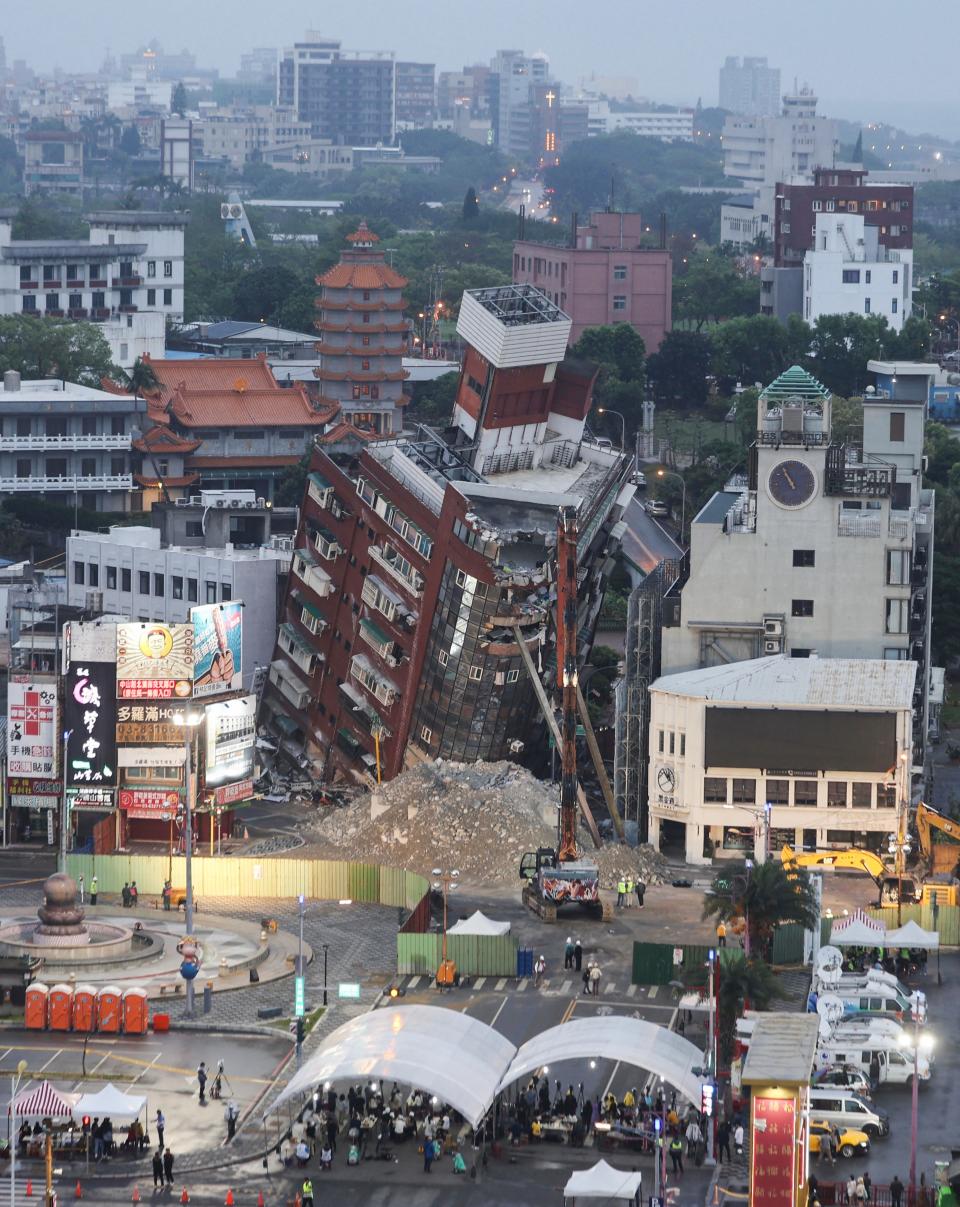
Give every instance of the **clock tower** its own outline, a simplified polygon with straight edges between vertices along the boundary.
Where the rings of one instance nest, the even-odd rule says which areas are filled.
[[[758,497],[758,512],[768,503],[784,512],[801,511],[824,493],[826,478],[826,451],[830,444],[830,392],[800,367],[794,365],[763,391],[758,402],[758,427],[752,478]]]

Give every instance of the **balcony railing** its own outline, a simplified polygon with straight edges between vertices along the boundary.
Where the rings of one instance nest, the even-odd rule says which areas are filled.
[[[369,551],[370,558],[391,574],[395,580],[416,596],[422,595],[424,581],[421,575],[414,570],[410,578],[379,546],[370,546]]]
[[[869,512],[849,511],[841,508],[838,517],[838,536],[845,537],[864,537],[879,538],[882,530],[882,515],[878,512]]]
[[[131,449],[132,439],[131,434],[119,434],[89,435],[83,434],[49,435],[33,434],[31,435],[0,435],[0,451],[61,451],[86,450],[124,451]]]
[[[132,276],[123,276],[113,278],[111,283],[113,288],[130,288],[137,287],[143,284],[143,278],[137,274]]]
[[[0,477],[0,492],[31,493],[41,493],[47,491],[67,491],[130,490],[133,486],[132,474],[123,475],[71,475],[47,477],[41,476],[33,476],[25,478],[13,477]]]

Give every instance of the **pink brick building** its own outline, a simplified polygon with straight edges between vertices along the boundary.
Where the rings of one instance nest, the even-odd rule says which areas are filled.
[[[643,338],[648,352],[654,352],[671,326],[672,266],[668,250],[640,246],[645,229],[640,213],[592,212],[588,225],[577,225],[576,247],[552,245],[521,239],[514,242],[513,282],[535,284],[574,321],[570,341],[575,342],[586,328],[628,321]]]

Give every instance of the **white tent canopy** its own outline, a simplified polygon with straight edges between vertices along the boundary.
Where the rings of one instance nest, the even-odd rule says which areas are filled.
[[[858,910],[848,917],[834,921],[831,929],[830,944],[834,946],[858,946],[871,947],[884,946],[886,942],[886,929],[883,923],[870,918],[862,910]]]
[[[640,1189],[642,1176],[640,1172],[627,1172],[616,1169],[602,1159],[589,1169],[573,1173],[564,1187],[564,1197],[577,1201],[587,1199],[602,1199],[609,1203],[626,1202],[637,1202],[637,1196]]]
[[[326,1081],[388,1080],[423,1088],[454,1107],[471,1125],[477,1125],[494,1099],[499,1080],[514,1054],[516,1048],[496,1030],[461,1012],[430,1006],[413,1005],[400,1008],[375,1010],[355,1018],[334,1031],[294,1077],[272,1105],[270,1111],[299,1092],[310,1091]]]
[[[497,936],[509,934],[512,926],[509,922],[500,922],[489,918],[478,909],[468,918],[460,920],[447,931],[449,935]]]
[[[939,950],[939,934],[935,931],[926,931],[915,921],[911,920],[898,928],[886,932],[885,943],[889,947],[920,949],[925,950]]]
[[[85,1094],[80,1097],[73,1109],[73,1118],[81,1118],[85,1115],[95,1117],[125,1120],[134,1120],[146,1106],[146,1098],[141,1096],[127,1095],[111,1084],[107,1084],[98,1091]]]
[[[699,1103],[701,1082],[691,1069],[704,1063],[700,1050],[688,1040],[654,1023],[621,1016],[599,1016],[575,1020],[556,1026],[532,1038],[520,1048],[500,1082],[500,1090],[545,1065],[551,1065],[562,1061],[605,1058],[642,1068],[662,1077],[692,1102]]]

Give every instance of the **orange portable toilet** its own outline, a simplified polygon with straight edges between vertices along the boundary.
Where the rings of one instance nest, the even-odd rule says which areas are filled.
[[[95,1006],[96,990],[93,986],[86,984],[76,986],[73,999],[73,1028],[74,1032],[89,1033],[95,1032],[96,1027],[96,1010]]]
[[[27,987],[25,993],[25,1026],[29,1029],[45,1030],[47,1025],[47,1015],[49,988],[44,984],[36,982]]]
[[[48,1020],[50,1029],[56,1031],[69,1031],[71,1027],[74,989],[70,984],[60,983],[51,988],[48,997]]]
[[[97,991],[96,1002],[97,1030],[103,1033],[119,1033],[121,1029],[122,1013],[122,991],[116,986],[105,986]]]
[[[147,995],[145,990],[141,988],[132,988],[125,991],[123,995],[123,1029],[126,1034],[145,1034],[148,1028],[149,1014]]]

